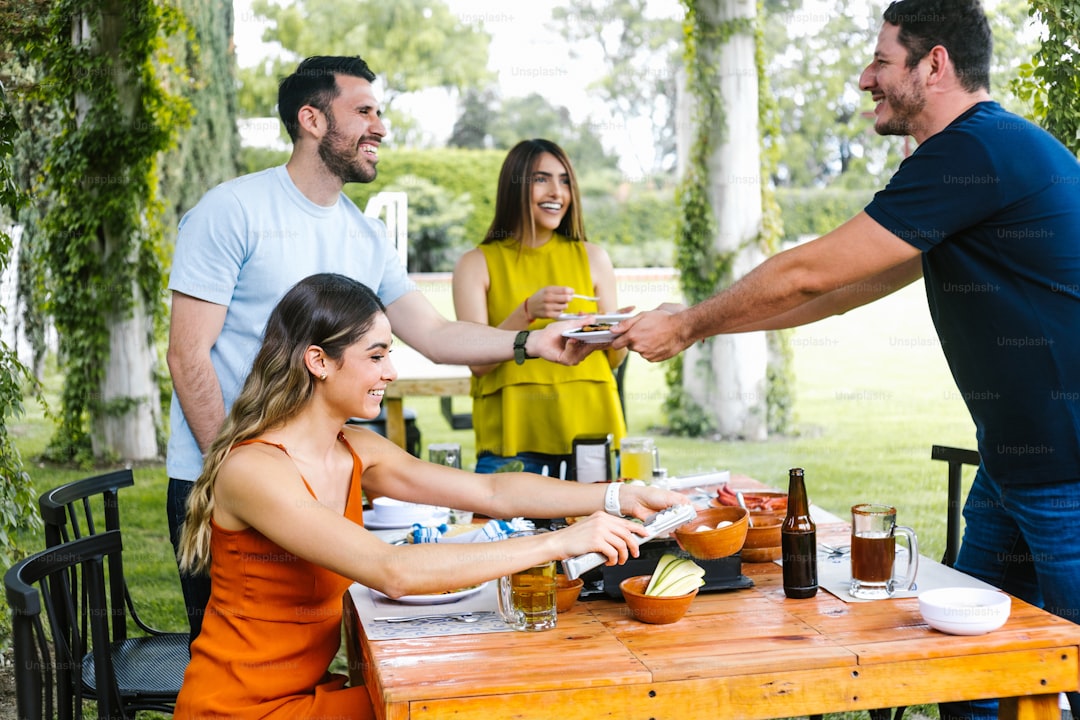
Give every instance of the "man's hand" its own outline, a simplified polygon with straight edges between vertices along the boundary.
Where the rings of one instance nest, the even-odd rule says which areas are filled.
[[[629,348],[651,362],[665,360],[681,352],[693,343],[693,338],[686,338],[678,318],[684,306],[673,304],[663,304],[655,310],[642,313],[621,322],[611,329],[615,337],[611,345],[613,349]]]
[[[526,351],[530,357],[537,357],[564,365],[572,366],[578,364],[593,351],[609,347],[609,343],[588,343],[564,337],[563,332],[581,327],[591,321],[593,316],[582,316],[582,318],[551,323],[542,329],[531,332],[526,343]]]

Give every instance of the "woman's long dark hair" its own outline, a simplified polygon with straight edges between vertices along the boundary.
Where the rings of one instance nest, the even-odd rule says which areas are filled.
[[[531,237],[535,230],[532,208],[531,186],[539,155],[550,153],[563,164],[568,174],[572,202],[556,231],[571,240],[586,240],[578,183],[573,167],[566,153],[554,142],[540,138],[521,141],[510,150],[501,168],[498,183],[494,218],[483,241],[485,243],[511,238],[523,241],[527,233]]]
[[[180,567],[187,572],[206,572],[210,561],[210,521],[214,507],[214,483],[221,466],[235,444],[257,437],[295,417],[310,400],[316,380],[305,366],[305,353],[310,346],[317,345],[329,359],[340,362],[345,350],[370,330],[378,313],[386,312],[377,296],[365,285],[342,275],[326,273],[309,276],[291,288],[272,311],[265,330],[262,343],[249,374],[219,433],[205,457],[203,469],[191,492],[179,550]]]

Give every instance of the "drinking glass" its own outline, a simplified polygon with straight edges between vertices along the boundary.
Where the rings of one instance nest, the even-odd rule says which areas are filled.
[[[461,469],[461,446],[457,443],[433,443],[428,445],[429,455],[429,461],[433,463]],[[450,508],[448,517],[450,524],[471,524],[473,519],[473,512],[454,508]]]
[[[918,568],[918,545],[915,533],[911,528],[896,525],[896,508],[881,504],[860,504],[852,507],[851,566],[852,578],[849,592],[852,597],[863,599],[882,599],[890,597],[899,589],[908,590],[913,589]],[[895,541],[897,534],[905,537],[908,547],[908,561],[904,577],[898,580],[894,575],[896,550]]]
[[[640,480],[646,483],[651,483],[653,476],[653,472],[657,464],[657,449],[653,439],[646,437],[625,437],[620,444],[620,477],[629,480]]]
[[[500,615],[504,621],[516,630],[523,631],[539,631],[554,628],[557,620],[557,610],[556,595],[557,591],[556,570],[556,562],[553,560],[503,576],[499,580],[498,591],[498,606]],[[526,536],[546,531],[542,529],[514,532],[511,537]]]

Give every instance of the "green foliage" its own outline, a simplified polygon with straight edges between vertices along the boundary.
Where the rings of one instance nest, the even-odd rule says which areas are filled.
[[[1031,15],[1037,15],[1046,28],[1041,45],[1030,62],[1020,66],[1018,79],[1012,86],[1019,97],[1030,104],[1034,119],[1062,142],[1075,154],[1080,155],[1080,61],[1080,0],[1032,0],[1030,9]]]
[[[582,200],[587,236],[590,241],[602,245],[608,253],[616,267],[671,267],[673,262],[671,241],[678,221],[677,209],[673,201],[673,190],[669,188],[654,189],[638,184],[625,188],[620,188],[613,194],[609,185],[606,194],[585,194]]]
[[[16,559],[22,548],[15,533],[36,527],[37,516],[33,511],[35,499],[28,474],[24,471],[21,457],[11,432],[10,420],[24,412],[23,401],[24,386],[30,388],[40,398],[40,392],[32,375],[26,367],[20,363],[15,352],[4,343],[0,341],[0,567],[9,567]],[[18,132],[18,126],[11,111],[3,85],[0,83],[0,208],[14,213],[25,201],[24,195],[15,184],[10,159],[14,152],[14,138]],[[0,273],[9,266],[13,246],[12,239],[6,231],[6,223],[0,223]],[[0,306],[0,319],[4,318],[5,310]]]
[[[406,174],[385,189],[392,191],[405,191],[408,195],[409,216],[408,239],[408,264],[410,272],[450,272],[461,255],[476,244],[466,239],[464,223],[471,213],[471,204],[466,194],[454,196],[445,186],[438,186],[423,178]]]
[[[494,213],[494,205],[498,173],[505,156],[505,151],[487,150],[472,150],[456,148],[422,150],[399,148],[382,148],[377,177],[373,183],[347,185],[344,191],[361,208],[365,207],[368,198],[380,191],[403,187],[407,177],[419,178],[441,188],[452,188],[455,195],[472,204],[472,210],[462,227],[463,243],[468,247],[473,247],[483,239]],[[410,225],[417,219],[411,216]]]
[[[287,4],[256,0],[251,6],[255,14],[272,22],[263,40],[279,42],[292,59],[277,60],[260,67],[241,70],[241,79],[246,90],[241,97],[241,111],[248,116],[268,116],[276,102],[277,82],[294,69],[298,59],[314,55],[360,55],[381,79],[387,115],[394,123],[396,142],[404,144],[403,129],[391,102],[395,95],[431,88],[462,91],[491,81],[491,72],[487,69],[489,37],[482,29],[464,22],[441,1],[419,0],[351,0],[300,0]]]
[[[50,455],[57,459],[90,463],[89,423],[104,411],[101,388],[110,347],[109,320],[127,316],[138,298],[151,313],[162,313],[163,271],[162,203],[158,193],[158,155],[172,144],[177,129],[189,120],[190,105],[165,89],[164,72],[173,65],[165,39],[183,29],[183,18],[178,10],[146,0],[138,2],[71,0],[53,4],[43,22],[48,30],[28,45],[27,54],[43,72],[36,98],[61,114],[44,166],[44,190],[51,202],[43,220],[43,242],[36,256],[47,264],[44,273],[50,294],[50,307],[61,341],[61,357],[65,379],[58,427]],[[71,28],[85,22],[89,34],[72,42]]]
[[[647,0],[570,0],[566,7],[553,7],[552,16],[556,27],[571,43],[571,58],[578,58],[585,55],[576,49],[580,46],[599,47],[609,71],[590,88],[606,103],[614,119],[625,127],[640,119],[647,120],[652,132],[653,165],[640,168],[643,174],[668,175],[674,168],[676,153],[675,116],[676,79],[679,62],[679,20],[650,17]],[[577,163],[578,155],[571,154]]]
[[[784,231],[783,240],[790,242],[805,236],[819,236],[834,229],[861,211],[872,198],[874,190],[847,190],[840,188],[821,188],[809,189],[779,188],[776,193],[776,197],[782,211],[784,222]]]

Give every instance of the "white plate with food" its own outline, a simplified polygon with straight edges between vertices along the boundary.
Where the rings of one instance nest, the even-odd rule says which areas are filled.
[[[578,319],[592,315],[597,323],[605,323],[614,324],[635,316],[635,313],[564,313],[558,316],[558,320],[567,320]]]
[[[586,325],[576,329],[564,331],[562,334],[563,337],[575,339],[590,344],[607,343],[612,341],[615,336],[609,329],[612,325],[611,323],[596,323],[598,324]]]
[[[478,593],[489,583],[485,582],[480,584],[449,592],[429,594],[403,596],[398,598],[392,598],[373,588],[369,588],[374,598],[409,605],[436,605],[453,603]]]

